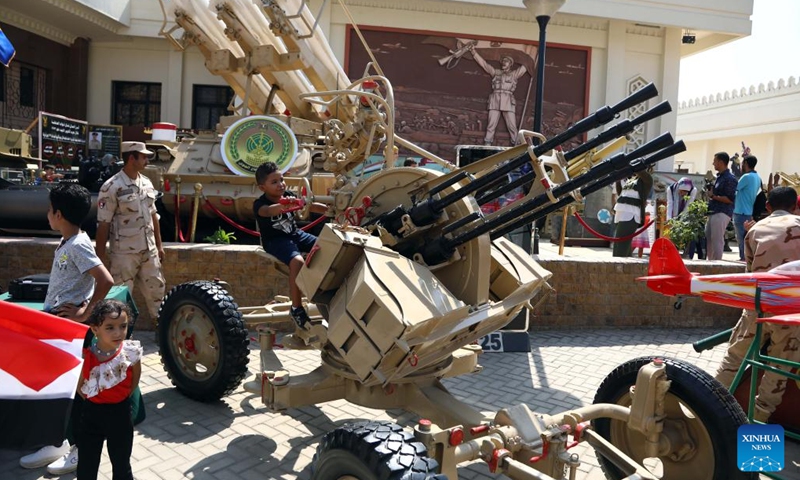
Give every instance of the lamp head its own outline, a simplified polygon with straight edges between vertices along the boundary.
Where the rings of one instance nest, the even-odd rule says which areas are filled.
[[[528,10],[532,14],[537,18],[542,16],[551,17],[565,4],[566,0],[523,0],[523,3]]]

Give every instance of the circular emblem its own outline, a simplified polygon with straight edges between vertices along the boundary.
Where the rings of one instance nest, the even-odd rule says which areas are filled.
[[[297,139],[289,127],[281,121],[271,117],[262,115],[255,115],[240,119],[230,126],[222,137],[221,152],[222,157],[228,168],[236,174],[242,176],[253,176],[259,165],[270,161],[276,163],[279,171],[283,173],[289,169],[295,161],[298,151]]]

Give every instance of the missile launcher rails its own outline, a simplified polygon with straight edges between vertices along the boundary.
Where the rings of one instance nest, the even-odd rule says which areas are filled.
[[[441,379],[480,371],[478,339],[510,322],[524,308],[533,308],[549,290],[549,272],[503,235],[685,149],[666,133],[630,153],[616,153],[602,145],[616,141],[641,124],[671,110],[665,101],[636,118],[621,120],[571,152],[557,148],[570,139],[612,122],[620,113],[658,95],[651,84],[615,105],[603,107],[549,140],[536,132],[519,131],[517,146],[446,174],[422,168],[393,167],[394,146],[399,145],[443,164],[448,163],[395,134],[391,81],[377,73],[352,82],[343,73],[305,3],[298,0],[216,0],[207,8],[200,2],[176,0],[164,13],[177,24],[163,33],[179,48],[198,46],[212,72],[222,76],[243,100],[240,119],[224,120],[223,126],[255,117],[267,136],[277,118],[288,129],[278,141],[296,141],[306,177],[295,179],[296,185],[312,185],[315,179],[310,164],[320,166],[334,181],[324,196],[306,187],[302,196],[329,204],[329,218],[297,279],[312,321],[301,328],[292,323],[286,301],[239,308],[221,281],[195,281],[173,287],[159,312],[158,339],[163,365],[179,392],[201,401],[214,401],[238,388],[247,373],[249,330],[256,331],[261,349],[259,374],[244,385],[275,412],[341,398],[371,408],[404,408],[423,418],[413,430],[385,422],[362,422],[344,426],[322,437],[313,466],[313,479],[457,479],[459,463],[483,459],[491,470],[515,479],[573,479],[582,460],[568,449],[583,441],[594,447],[609,479],[724,479],[745,477],[735,466],[736,429],[747,420],[732,396],[703,371],[681,360],[646,357],[621,364],[602,382],[593,404],[556,415],[536,414],[523,404],[487,415],[452,396]],[[209,138],[205,147],[183,142],[165,178],[172,183],[208,182],[204,190],[231,188],[230,202],[244,212],[255,197],[252,177],[234,175],[205,153],[219,150],[220,139]],[[283,367],[273,351],[281,334],[282,347],[320,351],[320,365],[310,373],[295,375]],[[527,183],[525,198],[485,216],[479,206]],[[388,153],[385,167],[369,177],[347,174],[372,154]],[[533,170],[511,183],[507,174],[528,162]],[[662,478],[642,466],[646,459],[659,459]]]

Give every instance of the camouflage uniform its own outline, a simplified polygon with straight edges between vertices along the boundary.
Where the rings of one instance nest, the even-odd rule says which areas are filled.
[[[764,272],[788,262],[800,259],[800,217],[781,210],[777,210],[751,228],[745,238],[745,256],[747,263],[747,270],[751,272]],[[715,377],[724,385],[730,386],[755,336],[757,313],[752,310],[744,310],[730,338],[730,344]],[[800,337],[800,328],[764,323],[762,329],[762,343],[769,339],[768,355],[786,359],[791,361],[800,362],[800,352],[798,341]],[[764,421],[779,405],[787,384],[787,378],[765,371],[756,399],[756,419]],[[784,370],[789,367],[774,365]]]
[[[146,302],[146,307],[153,320],[157,319],[159,307],[165,292],[165,281],[161,271],[161,265],[155,240],[153,216],[156,212],[155,202],[157,194],[150,180],[141,174],[134,181],[121,170],[105,182],[99,192],[97,216],[98,222],[108,222],[110,227],[108,257],[109,261],[109,270],[116,283],[126,285],[132,294],[135,280],[140,286]]]

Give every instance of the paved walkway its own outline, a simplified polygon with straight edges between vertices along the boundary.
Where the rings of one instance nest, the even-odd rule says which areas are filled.
[[[563,258],[612,258],[612,251],[610,247],[574,247],[564,246]],[[550,258],[554,256],[558,257],[559,245],[551,243],[550,239],[544,238],[539,242],[540,255],[544,258]],[[732,250],[729,252],[723,252],[723,256],[721,260],[726,262],[739,263],[738,258],[738,246],[734,240],[728,243]],[[643,257],[646,261],[649,257],[650,248],[643,250]],[[638,258],[638,249],[632,254],[632,258]],[[694,262],[701,262],[705,260],[699,260],[695,255]]]
[[[141,384],[147,408],[147,420],[136,428],[133,458],[134,472],[138,480],[200,479],[204,480],[251,479],[309,479],[310,463],[321,435],[346,421],[357,419],[385,419],[412,426],[416,417],[403,411],[380,411],[362,408],[343,401],[291,410],[283,414],[268,413],[258,397],[239,390],[219,403],[203,404],[189,400],[172,388],[161,366],[152,333],[147,332],[136,335],[146,345]],[[715,332],[703,329],[619,329],[615,330],[544,331],[531,333],[532,349],[530,353],[485,353],[480,360],[485,369],[479,374],[444,381],[449,389],[458,397],[480,409],[493,410],[524,401],[534,412],[553,413],[591,403],[596,389],[604,377],[621,362],[640,356],[655,354],[681,358],[713,373],[723,353],[722,346],[698,355],[691,349],[691,342]],[[0,450],[0,480],[29,480],[51,478],[43,469],[25,470],[18,467],[18,457],[27,452]],[[314,352],[280,352],[281,359],[296,374],[317,366],[318,355]],[[578,476],[578,480],[599,480],[604,478],[590,449],[578,450],[584,462]],[[474,463],[459,469],[460,479],[489,479],[498,477],[489,473],[484,464]],[[110,465],[104,453],[100,479],[111,479]],[[786,455],[787,462],[800,460],[800,454],[794,445]],[[258,354],[254,347],[251,352],[250,370],[256,372],[258,364]],[[791,478],[800,478],[796,467],[792,467]],[[62,477],[69,480],[75,477],[71,474]]]

